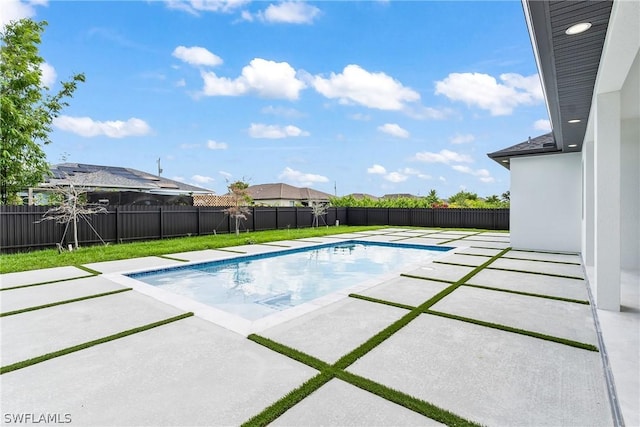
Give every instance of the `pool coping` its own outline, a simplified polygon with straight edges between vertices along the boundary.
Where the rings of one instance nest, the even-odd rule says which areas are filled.
[[[257,259],[305,251],[314,248],[328,247],[349,242],[373,244],[378,246],[407,247],[421,249],[431,248],[442,253],[430,259],[425,265],[454,253],[463,247],[438,246],[415,243],[409,243],[366,241],[367,237],[358,237],[337,242],[312,244],[301,248],[286,248],[276,251],[267,249],[263,252],[247,254],[239,254],[229,253],[230,256],[209,261],[198,260],[165,267],[140,268],[113,273],[102,274],[105,278],[123,286],[131,288],[136,291],[179,309],[194,313],[198,317],[246,337],[253,333],[258,333],[272,327],[304,315],[349,297],[350,294],[364,291],[398,276],[406,267],[396,268],[388,272],[317,298],[310,301],[266,316],[255,320],[249,320],[237,315],[195,300],[157,287],[143,282],[129,276],[149,272],[158,272],[177,269],[185,269],[195,265],[224,263],[239,259]]]

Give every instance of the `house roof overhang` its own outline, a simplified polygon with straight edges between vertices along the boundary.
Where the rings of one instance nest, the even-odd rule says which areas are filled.
[[[552,129],[552,134],[556,149],[547,152],[564,153],[581,151],[587,127],[595,85],[608,27],[613,1],[609,0],[567,1],[558,1],[522,0],[523,9],[541,82]],[[591,26],[586,32],[570,35],[565,31],[573,25],[587,21]],[[516,150],[515,155],[545,154],[546,152]],[[498,158],[492,156],[498,152],[488,155],[505,167],[504,157]],[[521,144],[517,144],[499,152],[507,151]]]

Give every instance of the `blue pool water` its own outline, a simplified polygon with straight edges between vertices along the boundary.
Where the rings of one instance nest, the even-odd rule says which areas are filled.
[[[263,254],[133,274],[129,277],[237,315],[249,320],[255,320],[285,309],[293,307],[320,297],[358,284],[384,274],[397,271],[412,264],[424,263],[452,248],[355,241],[345,241],[340,243],[320,245],[309,248],[293,249]]]

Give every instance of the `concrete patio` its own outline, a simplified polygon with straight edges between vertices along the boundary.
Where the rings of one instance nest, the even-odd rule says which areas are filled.
[[[274,420],[273,425],[442,425],[418,410],[411,410],[377,393],[378,386],[392,389],[389,393],[414,398],[421,406],[432,405],[479,425],[586,426],[617,425],[612,397],[619,401],[626,425],[639,425],[638,307],[631,307],[631,314],[594,311],[579,255],[508,250],[508,234],[397,228],[228,249],[252,254],[352,239],[455,247],[434,260],[330,298],[325,305],[283,317],[250,331],[332,366],[333,377]],[[75,266],[0,275],[0,320],[3,372],[0,379],[3,424],[18,424],[15,420],[30,413],[32,421],[42,414],[70,416],[72,426],[241,425],[317,375],[320,371],[198,315],[197,311],[130,289],[120,273],[238,256],[221,250],[167,254],[167,256],[96,263],[85,266],[102,274],[91,275]],[[367,351],[361,345],[405,318],[407,323]],[[613,370],[615,383],[622,383],[620,396],[606,377]],[[594,316],[596,312],[604,330],[605,349]],[[611,354],[611,371],[603,368],[603,355]],[[353,385],[348,378],[362,378],[365,385]],[[608,332],[623,323],[625,331]],[[340,360],[358,354],[345,366]],[[181,316],[189,310],[197,316]]]

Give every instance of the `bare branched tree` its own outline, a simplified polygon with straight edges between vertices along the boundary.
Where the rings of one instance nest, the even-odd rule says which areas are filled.
[[[72,224],[73,242],[74,249],[78,249],[78,223],[81,219],[86,222],[103,244],[106,244],[89,220],[89,216],[96,214],[108,213],[108,211],[104,206],[85,203],[86,198],[87,188],[70,183],[67,185],[59,185],[51,188],[52,195],[58,195],[60,200],[60,204],[49,209],[44,213],[42,219],[37,222],[48,221],[55,221],[61,224],[65,224],[65,229],[59,246],[61,248],[69,228]]]
[[[329,206],[328,204],[319,202],[310,202],[310,206],[312,207],[312,211],[314,219],[313,220],[313,227],[319,227],[319,220],[321,217],[326,226],[327,225],[324,219],[324,215],[327,213]]]
[[[247,191],[249,184],[241,180],[228,184],[228,190],[233,202],[233,205],[225,210],[226,213],[235,220],[235,234],[239,236],[239,226],[240,220],[246,220],[248,215],[250,215],[250,211],[248,204],[252,201]]]

